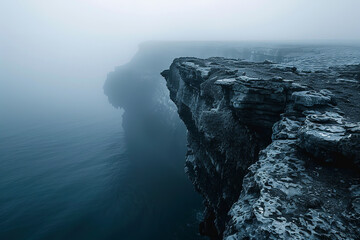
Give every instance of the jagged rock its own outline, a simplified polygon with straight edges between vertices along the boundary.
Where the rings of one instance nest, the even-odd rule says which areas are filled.
[[[201,232],[215,239],[357,239],[360,234],[359,148],[360,144],[359,123],[352,122],[342,115],[353,112],[349,109],[352,103],[342,103],[335,107],[337,96],[328,90],[316,88],[324,78],[329,86],[331,81],[335,83],[339,75],[336,69],[327,69],[307,75],[299,74],[296,68],[279,68],[269,62],[255,63],[231,59],[217,58],[202,59],[190,58],[175,59],[169,70],[164,71],[162,75],[166,78],[171,98],[177,106],[179,114],[188,129],[188,151],[186,159],[186,171],[195,187],[204,197],[207,214]],[[310,87],[305,84],[321,79]],[[346,66],[339,69],[346,73]]]
[[[358,195],[353,196],[354,192],[348,186],[357,186],[359,179],[357,174],[338,169],[324,168],[308,161],[312,161],[298,151],[298,142],[293,137],[300,129],[301,122],[289,124],[289,119],[284,118],[276,125],[293,126],[289,128],[282,128],[280,132],[287,132],[290,138],[275,139],[268,147],[261,152],[259,160],[249,168],[250,172],[244,179],[242,192],[238,201],[233,206],[229,213],[232,217],[225,234],[227,240],[238,239],[357,239],[359,232],[359,224],[360,212],[356,210],[350,212],[349,209],[355,209],[359,200]],[[280,128],[274,128],[274,136],[278,135]],[[313,140],[312,144],[317,146],[317,141]]]
[[[294,92],[291,97],[294,102],[295,107],[303,106],[306,107],[321,106],[325,106],[328,104],[332,103],[332,100],[331,95],[326,92],[306,91],[301,91],[299,92]]]
[[[349,160],[348,164],[354,164],[360,167],[359,162],[360,157],[358,144],[359,143],[359,129],[358,124],[348,123],[346,121],[342,116],[337,113],[331,112],[326,112],[322,114],[312,114],[308,115],[304,125],[299,132],[299,146],[314,156],[318,159],[323,159],[329,162],[336,161],[341,161],[343,165],[345,160]]]

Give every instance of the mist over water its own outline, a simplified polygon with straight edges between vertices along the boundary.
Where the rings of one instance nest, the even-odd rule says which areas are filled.
[[[182,137],[182,147],[177,152],[162,154],[159,149],[149,149],[149,143],[135,144],[129,150],[122,123],[123,111],[113,108],[109,103],[101,87],[92,89],[67,91],[59,89],[55,95],[44,93],[48,101],[38,103],[31,99],[12,111],[2,111],[0,142],[0,226],[0,239],[139,239],[147,237],[161,239],[183,239],[189,233],[189,240],[197,236],[197,226],[201,204],[200,198],[194,191],[183,170],[183,164],[185,152],[185,139]],[[30,93],[26,96],[31,97],[34,93]],[[168,225],[164,231],[163,225]]]
[[[310,1],[266,0],[245,1],[225,0],[194,1],[136,0],[132,1],[58,0],[51,1],[35,0],[23,1],[0,1],[0,239],[87,239],[120,239],[125,240],[148,239],[203,239],[197,234],[202,208],[201,201],[184,172],[184,158],[186,151],[186,132],[170,100],[160,72],[169,66],[174,57],[189,56],[208,57],[212,56],[239,57],[261,61],[273,55],[273,61],[284,59],[267,49],[266,41],[278,41],[292,44],[296,42],[333,42],[359,43],[360,35],[358,28],[360,2],[353,0]],[[250,51],[233,51],[231,40],[266,46],[254,54]],[[136,54],[140,43],[153,40],[189,41],[183,45],[172,42],[169,46],[161,42],[144,49],[143,54]],[[351,53],[357,60],[360,50],[349,48],[343,62],[351,62]],[[306,60],[293,58],[288,62],[313,65]],[[216,45],[191,40],[218,41],[231,41]],[[331,61],[338,62],[339,53],[333,52]],[[326,53],[321,61],[330,61]]]

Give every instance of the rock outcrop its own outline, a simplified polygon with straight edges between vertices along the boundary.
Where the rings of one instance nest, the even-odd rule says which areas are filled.
[[[162,73],[166,79],[171,98],[177,106],[179,115],[188,129],[188,150],[186,158],[186,171],[197,190],[204,198],[206,209],[204,222],[200,225],[200,232],[214,239],[357,239],[360,235],[360,125],[354,100],[359,100],[358,89],[359,65],[323,69],[322,71],[300,71],[294,67],[280,67],[268,61],[257,63],[221,58],[198,59],[194,58],[179,58],[174,60],[170,68]],[[348,88],[343,88],[343,92],[332,92],[327,89],[337,89],[340,84],[347,84]],[[344,83],[341,76],[354,81]]]

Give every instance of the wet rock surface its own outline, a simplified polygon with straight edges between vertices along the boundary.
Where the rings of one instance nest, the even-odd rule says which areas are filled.
[[[268,61],[259,63],[220,58],[199,59],[195,58],[179,58],[174,60],[170,68],[162,73],[166,79],[171,98],[177,106],[179,115],[188,129],[188,152],[186,158],[186,171],[195,187],[203,195],[206,208],[206,217],[201,226],[200,232],[215,239],[357,239],[360,234],[360,163],[360,127],[357,103],[360,97],[358,92],[359,86],[357,81],[339,81],[339,79],[359,79],[359,67],[355,65],[325,68],[320,71],[300,71],[293,67],[281,67]],[[339,87],[339,83],[347,86]]]

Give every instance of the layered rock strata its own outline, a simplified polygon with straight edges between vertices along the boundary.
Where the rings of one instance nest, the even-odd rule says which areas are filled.
[[[300,72],[295,68],[280,68],[270,62],[254,63],[232,59],[216,58],[203,59],[191,58],[176,58],[168,71],[161,73],[166,79],[171,98],[177,106],[179,114],[188,129],[188,152],[186,158],[186,171],[195,187],[203,195],[206,208],[205,218],[200,228],[200,232],[215,239],[357,239],[360,234],[360,181],[359,176],[360,160],[360,123],[354,122],[359,116],[351,116],[351,120],[346,116],[354,112],[352,102],[341,101],[337,108],[336,101],[348,94],[356,94],[356,81],[353,89],[343,94],[334,94],[325,88],[336,87],[341,73],[347,72],[347,79],[358,76],[354,66],[326,70],[319,72]]]

